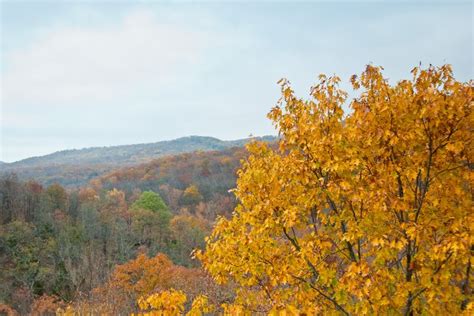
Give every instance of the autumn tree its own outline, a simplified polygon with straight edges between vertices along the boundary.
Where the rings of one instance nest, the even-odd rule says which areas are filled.
[[[186,266],[195,266],[198,264],[197,260],[192,260],[191,252],[198,248],[203,249],[205,245],[204,242],[205,236],[209,235],[210,231],[206,222],[203,220],[194,216],[188,215],[180,215],[173,217],[170,224],[170,228],[172,235],[172,244],[173,246],[171,256],[175,263]]]
[[[472,205],[473,183],[473,82],[463,83],[454,79],[450,65],[440,67],[413,68],[411,80],[403,80],[393,85],[383,76],[381,67],[368,66],[360,77],[353,76],[351,80],[353,87],[362,91],[350,104],[346,115],[343,110],[348,94],[339,88],[340,78],[321,75],[318,84],[311,88],[309,100],[297,99],[288,80],[281,80],[282,98],[268,115],[279,131],[281,137],[278,150],[258,142],[247,146],[252,155],[244,162],[235,191],[239,203],[231,219],[220,218],[208,242],[206,251],[198,254],[206,269],[221,283],[233,281],[240,285],[235,299],[226,310],[259,312],[284,311],[297,313],[358,315],[367,314],[472,314],[472,263],[474,214]]]
[[[2,303],[0,303],[0,314],[8,316],[15,316],[20,315],[14,309],[9,306]]]
[[[33,303],[31,307],[31,309],[30,316],[56,315],[56,311],[65,305],[58,297],[54,296],[43,295],[36,299]]]
[[[31,181],[27,183],[23,183],[19,181],[17,176],[13,174],[6,174],[0,177],[0,223],[5,224],[11,221],[18,220],[28,221],[32,220],[35,214],[34,213],[35,208],[38,208],[42,188],[38,183]]]
[[[176,305],[182,304],[182,309],[191,310],[192,301],[197,298],[207,297],[205,301],[216,305],[224,300],[228,300],[231,293],[229,288],[217,286],[210,276],[201,269],[183,267],[176,265],[165,255],[160,253],[153,257],[148,257],[143,251],[135,258],[121,265],[117,265],[113,271],[108,282],[93,291],[96,301],[90,301],[89,307],[96,310],[100,309],[104,312],[113,314],[131,312],[138,309],[159,309],[177,311],[181,309],[175,310]],[[168,296],[167,291],[175,293]],[[179,304],[173,299],[179,299]],[[179,297],[174,295],[179,292]]]
[[[187,187],[183,193],[182,199],[182,203],[185,205],[194,205],[200,202],[203,198],[197,186],[195,185],[191,185]]]
[[[215,311],[215,306],[209,302],[208,296],[200,295],[194,299],[188,312],[185,313],[185,304],[187,300],[186,295],[181,291],[177,291],[172,289],[150,295],[150,296],[140,298],[138,301],[139,306],[142,311],[146,311],[148,315],[171,315],[176,316],[180,315],[193,316],[200,316],[208,314]]]
[[[46,189],[46,198],[49,205],[49,208],[53,210],[59,210],[63,211],[66,209],[67,201],[67,194],[65,190],[61,185],[57,184],[53,184]]]

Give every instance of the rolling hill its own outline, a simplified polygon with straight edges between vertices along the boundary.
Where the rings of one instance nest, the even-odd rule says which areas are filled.
[[[25,180],[33,179],[44,185],[49,185],[53,183],[58,183],[67,187],[74,187],[86,184],[90,180],[106,173],[118,167],[129,166],[144,163],[160,157],[198,151],[217,151],[235,147],[242,147],[251,138],[227,141],[211,137],[195,136],[190,136],[168,141],[163,141],[152,143],[104,147],[97,147],[59,151],[48,155],[29,158],[15,162],[0,164],[0,174],[15,173],[20,179]],[[273,136],[264,136],[253,138],[264,141],[272,141],[277,138]]]

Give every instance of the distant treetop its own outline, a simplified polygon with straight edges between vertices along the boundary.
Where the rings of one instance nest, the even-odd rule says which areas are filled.
[[[141,194],[141,196],[132,204],[131,209],[144,209],[156,212],[169,212],[169,210],[167,206],[159,194],[152,191],[146,191]]]

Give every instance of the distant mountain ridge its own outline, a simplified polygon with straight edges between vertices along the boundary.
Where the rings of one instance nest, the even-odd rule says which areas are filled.
[[[256,137],[227,141],[205,136],[189,136],[173,140],[150,143],[78,149],[65,150],[42,156],[27,158],[13,163],[0,163],[0,174],[11,173],[17,174],[19,178],[24,180],[33,179],[46,185],[56,182],[66,186],[76,186],[85,184],[90,180],[111,170],[116,167],[129,166],[146,162],[163,156],[198,151],[224,150],[229,148],[242,146],[253,139],[269,142],[275,141],[277,137],[273,136]]]

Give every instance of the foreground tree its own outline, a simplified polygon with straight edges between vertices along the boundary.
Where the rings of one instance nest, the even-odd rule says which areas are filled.
[[[281,80],[282,100],[269,114],[281,136],[278,150],[255,142],[248,147],[252,155],[245,162],[240,173],[235,193],[240,202],[231,219],[220,218],[207,244],[206,251],[197,253],[207,270],[221,283],[233,281],[240,285],[235,301],[226,309],[265,312],[284,310],[312,314],[438,314],[472,312],[472,264],[474,215],[472,206],[473,184],[473,82],[463,83],[454,80],[450,66],[412,69],[413,79],[390,85],[379,67],[368,66],[359,78],[355,76],[351,80],[354,88],[363,90],[359,97],[351,101],[349,114],[344,116],[343,106],[348,95],[338,87],[340,78],[320,76],[320,82],[311,89],[311,99],[306,101],[296,97],[287,80]]]

